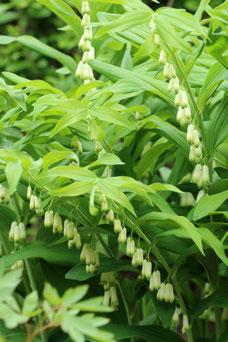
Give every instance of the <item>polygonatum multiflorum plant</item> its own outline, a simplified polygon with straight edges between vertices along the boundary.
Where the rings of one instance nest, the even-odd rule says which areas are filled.
[[[0,228],[1,270],[0,295],[1,341],[132,341],[176,342],[187,341],[227,341],[228,303],[227,210],[228,196],[228,107],[227,0],[216,7],[209,0],[201,1],[195,13],[172,7],[172,0],[167,7],[157,6],[156,10],[139,0],[36,0],[61,19],[62,25],[59,29],[75,39],[75,50],[70,56],[31,36],[0,36],[1,49],[16,42],[25,49],[44,55],[58,67],[55,82],[48,83],[42,79],[28,79],[25,74],[3,72],[0,81],[1,110],[0,189]]]

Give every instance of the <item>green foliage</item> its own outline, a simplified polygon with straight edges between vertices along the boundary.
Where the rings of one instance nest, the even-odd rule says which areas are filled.
[[[225,341],[227,334],[228,307],[227,296],[227,251],[228,187],[227,50],[227,1],[169,1],[167,6],[156,1],[126,0],[85,1],[77,0],[10,0],[0,4],[0,202],[0,341],[75,341],[79,342],[94,341],[112,342],[117,341]]]

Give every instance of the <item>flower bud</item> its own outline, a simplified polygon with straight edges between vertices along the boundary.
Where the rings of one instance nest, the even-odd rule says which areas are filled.
[[[82,3],[81,12],[83,14],[91,12],[90,11],[89,2],[87,1],[83,1]]]
[[[152,31],[153,32],[156,28],[156,24],[155,24],[153,19],[151,19],[151,21],[149,23],[149,27]]]
[[[150,280],[152,269],[152,264],[149,260],[146,265],[146,269],[145,276],[147,280]]]
[[[62,223],[62,219],[60,215],[58,214],[60,213],[55,213],[53,223],[53,228],[55,231],[56,232],[61,233],[63,229]]]
[[[172,284],[168,283],[165,286],[165,291],[164,298],[165,302],[168,302],[173,303],[174,299],[174,295],[173,288]]]
[[[53,226],[54,216],[53,212],[54,211],[50,210],[46,212],[45,213],[44,222],[44,226],[47,227],[51,227]]]
[[[81,253],[80,254],[80,259],[81,261],[85,261],[86,260],[87,252],[88,254],[89,245],[86,243],[84,243],[82,249]]]
[[[27,187],[27,199],[29,199],[30,201],[32,193],[32,189],[30,185]]]
[[[196,146],[194,150],[195,156],[195,160],[198,164],[201,160],[202,158],[202,150],[201,143],[197,148]]]
[[[89,16],[86,12],[86,14],[84,14],[82,19],[81,22],[81,26],[85,26],[90,24],[90,14]]]
[[[172,321],[174,325],[178,325],[179,321],[179,315],[177,307],[175,309],[174,315],[173,313]]]
[[[160,288],[161,284],[161,276],[160,271],[156,270],[158,271],[153,272],[153,276],[154,286],[155,290],[158,290]]]
[[[175,105],[179,107],[180,105],[181,107],[182,101],[182,92],[183,91],[179,90],[175,97],[175,102],[174,100]]]
[[[87,29],[84,29],[84,34],[83,35],[85,40],[92,40],[92,28],[91,27]],[[89,50],[88,48],[87,50]],[[90,46],[91,48],[91,45]]]
[[[8,189],[3,186],[0,184],[0,198],[3,199],[5,198],[8,192]]]
[[[178,77],[175,77],[174,82],[174,90],[177,94],[179,91],[179,81]]]
[[[29,206],[29,209],[32,210],[35,208],[35,196],[33,195],[31,195]]]
[[[183,207],[186,206],[184,207],[189,206],[194,206],[195,202],[195,200],[192,194],[193,193],[187,192],[179,195],[181,195],[181,201],[180,205]]]
[[[17,224],[14,229],[14,243],[16,243],[16,244],[21,240],[20,236],[20,232],[19,227]]]
[[[195,160],[195,146],[193,145],[190,146],[189,160],[192,162],[196,161]]]
[[[154,291],[155,290],[154,283],[154,273],[153,273],[150,278],[149,286],[149,290],[151,291]]]
[[[160,53],[159,59],[159,63],[163,64],[164,66],[166,63],[166,54],[164,50],[162,49]]]
[[[187,141],[192,144],[194,143],[194,126],[195,125],[192,124],[188,125],[187,132]]]
[[[101,151],[103,147],[101,142],[100,141],[96,141],[95,144],[95,150],[97,151]]]
[[[184,108],[188,106],[188,100],[187,95],[185,91],[181,91],[181,107]]]
[[[167,62],[164,66],[163,73],[164,77],[171,79],[171,73],[170,64]]]
[[[146,272],[147,260],[145,260],[147,259],[143,260],[143,263],[141,273],[144,278],[146,277]]]
[[[165,283],[161,283],[160,289],[158,290],[157,294],[157,298],[159,301],[163,301],[164,299],[166,286]]]
[[[117,305],[119,304],[117,294],[116,289],[113,285],[110,289],[111,303],[111,305],[112,307]]]
[[[138,267],[140,264],[140,267],[143,263],[143,259],[144,261],[143,256],[143,252],[142,248],[137,248],[136,251],[136,260]]]
[[[78,64],[78,65],[75,75],[81,79],[83,79],[83,76],[84,64],[81,60]]]
[[[190,328],[188,319],[187,315],[183,315],[183,320],[182,333],[185,334],[187,330],[191,329]]]
[[[200,188],[201,188],[203,184],[202,183],[202,173],[201,173],[197,182],[197,187]]]
[[[96,272],[96,267],[92,264],[88,265],[86,265],[86,272],[91,274]]]
[[[75,239],[71,239],[73,240],[69,240],[68,243],[68,248],[71,249],[75,246]]]
[[[184,109],[184,110],[186,118],[191,121],[192,117],[191,115],[191,111],[189,105]]]
[[[209,185],[210,183],[209,169],[207,165],[203,165],[202,170],[202,184],[205,185]]]
[[[124,227],[120,233],[119,232],[118,238],[118,242],[121,243],[125,243],[127,239],[127,231],[125,227]]]
[[[89,40],[84,40],[84,43],[82,45],[82,50],[85,51],[89,51],[91,48],[91,44]]]
[[[174,90],[174,83],[175,81],[172,77],[171,80],[169,82],[168,86],[168,90],[169,92],[173,90]]]
[[[170,64],[170,76],[175,79],[176,77],[176,72],[174,67],[173,64]]]
[[[194,137],[194,143],[195,147],[198,147],[200,144],[199,132],[196,128],[193,133]]]
[[[121,222],[119,219],[114,219],[114,232],[116,233],[120,233],[122,229]]]
[[[34,196],[34,207],[35,209],[39,209],[41,205],[41,200],[36,196]]]
[[[177,122],[184,122],[182,121],[186,118],[184,118],[184,114],[183,110],[181,106],[179,106],[176,118]]]
[[[202,166],[199,164],[197,164],[194,169],[192,176],[192,182],[196,184],[197,184],[198,181],[201,176]]]
[[[18,228],[19,230],[20,240],[24,240],[26,239],[26,235],[25,226],[23,222],[21,222],[20,224],[19,222]]]
[[[104,202],[103,200],[101,207],[101,211],[107,211],[108,209],[108,203],[106,199]]]
[[[135,251],[132,258],[131,262],[132,266],[137,266],[137,257],[136,259],[137,255],[136,251]]]
[[[105,306],[109,306],[111,295],[110,294],[110,290],[104,292],[103,305]]]
[[[203,189],[199,191],[196,199],[196,203],[203,197],[205,196],[205,192]]]
[[[67,231],[67,235],[66,236],[69,240],[74,238],[74,224],[72,221],[68,223]]]
[[[155,46],[159,47],[160,45],[160,38],[158,34],[156,32],[154,35],[154,42]]]
[[[75,234],[75,245],[77,249],[80,249],[82,245],[81,240],[80,234],[77,232]]]
[[[128,237],[127,241],[126,250],[126,254],[130,256],[132,256],[134,254],[135,250],[135,243],[132,237]]]
[[[114,222],[114,213],[112,209],[110,210],[109,211],[107,215],[107,219],[112,222]]]

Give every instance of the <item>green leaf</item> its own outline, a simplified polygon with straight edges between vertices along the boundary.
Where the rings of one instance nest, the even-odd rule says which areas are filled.
[[[5,275],[0,274],[1,281],[0,282],[0,302],[4,301],[7,297],[11,295],[17,286],[21,281],[21,278],[22,270],[16,270],[14,271],[9,271],[4,274]],[[0,272],[3,273],[3,268],[1,264]]]
[[[64,177],[79,181],[96,180],[97,178],[95,174],[91,171],[88,170],[88,169],[76,166],[58,166],[49,170],[44,173],[42,173],[41,178],[43,177],[52,179],[56,177]]]
[[[220,193],[213,195],[206,196],[200,199],[193,210],[193,220],[196,221],[204,217],[209,215],[209,214],[214,212],[217,208],[219,208],[222,203],[228,198],[228,190],[227,190]]]
[[[84,119],[85,119],[87,113],[87,109],[85,108],[81,108],[81,106],[78,107],[80,107],[78,110],[68,111],[57,123],[55,127],[51,132],[50,137],[52,137],[63,130],[64,128]]]
[[[12,162],[8,163],[5,169],[6,176],[9,186],[9,195],[11,195],[17,190],[18,184],[20,180],[23,171],[21,162],[20,160],[17,162]]]
[[[115,110],[111,108],[107,107],[93,107],[91,111],[93,115],[97,117],[98,119],[102,120],[119,125],[125,127],[129,129],[135,129],[134,125],[126,118],[125,118],[124,114],[122,114]]]
[[[71,151],[61,151],[53,150],[51,151],[43,157],[43,170],[45,170],[54,163],[56,163],[62,160],[67,159],[72,159],[76,161],[77,162],[79,162],[78,156],[73,152]]]
[[[135,215],[136,215],[133,207],[128,199],[124,193],[116,186],[112,184],[112,182],[106,179],[99,179],[97,186],[99,191],[104,194],[109,198],[120,204],[127,209],[132,213]]]
[[[167,22],[166,18],[165,18],[161,15],[160,17],[159,13],[155,20],[158,33],[163,41],[168,42],[169,46],[171,46],[187,53],[188,54],[192,55],[192,50],[190,46],[185,40],[180,38],[177,34],[173,26]]]
[[[75,288],[71,288],[67,289],[67,290],[64,294],[62,298],[62,305],[67,307],[72,305],[76,303],[82,299],[86,294],[88,291],[88,285],[81,285],[83,286],[78,286]]]
[[[55,305],[60,305],[62,302],[62,298],[60,298],[58,293],[56,289],[52,286],[50,284],[46,283],[43,291],[43,295],[44,297],[50,304]]]
[[[94,185],[94,181],[81,181],[79,182],[75,182],[65,187],[63,187],[57,190],[50,192],[51,195],[61,197],[74,197],[82,195],[91,191]]]
[[[114,154],[110,153],[104,153],[98,160],[92,163],[88,166],[88,168],[92,168],[96,166],[103,165],[121,165],[125,164],[120,160],[120,158]]]
[[[148,342],[184,342],[184,341],[180,336],[168,329],[153,325],[143,326],[131,326],[115,324],[112,323],[107,326],[102,329],[104,329],[111,332],[115,334],[115,338],[120,341],[126,339],[128,339],[132,337],[139,337],[140,340],[144,340]]]
[[[37,291],[34,291],[30,293],[25,297],[23,304],[23,306],[22,310],[23,314],[27,315],[28,316],[32,316],[32,312],[38,307],[38,296]]]
[[[218,86],[223,80],[228,79],[228,72],[219,62],[215,62],[210,68],[205,81],[199,95],[199,110],[203,110],[205,103],[214,92],[217,88]]]
[[[199,303],[194,310],[193,313],[195,316],[199,316],[200,314],[204,312],[205,309],[211,306],[220,307],[228,307],[228,298],[227,296],[228,286],[224,286],[224,287],[218,289],[212,294],[199,302]]]
[[[195,226],[186,218],[187,217],[174,215],[167,213],[155,212],[151,212],[141,217],[140,220],[146,220],[144,221],[155,220],[162,221],[166,220],[170,220],[174,222],[179,226],[185,230],[189,236],[195,243],[203,255],[202,241],[201,237]]]
[[[146,11],[138,10],[133,10],[125,13],[121,15],[117,19],[110,22],[104,23],[103,22],[103,27],[99,29],[95,36],[95,37],[99,38],[107,33],[116,32],[114,33],[126,31],[128,29],[144,23],[148,23],[150,19],[150,13]]]

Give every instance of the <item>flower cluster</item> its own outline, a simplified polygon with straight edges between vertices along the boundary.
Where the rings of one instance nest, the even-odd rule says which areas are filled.
[[[91,44],[92,36],[92,27],[87,27],[90,23],[91,19],[90,18],[90,9],[89,2],[87,1],[83,1],[82,3],[81,12],[83,16],[81,22],[81,26],[83,27],[84,31],[84,32],[79,42],[79,47],[83,52],[82,60],[79,63],[76,72],[76,77],[78,77],[83,80],[84,80],[85,85],[94,79],[93,71],[91,67],[89,66],[88,62],[93,59],[94,59],[94,52],[95,54],[94,48]]]
[[[15,221],[13,221],[10,228],[9,235],[9,240],[14,242],[15,247],[19,246],[26,238],[26,235],[25,226],[23,222],[20,222],[19,224]]]
[[[100,265],[99,256],[98,252],[90,245],[92,244],[84,243],[82,249],[80,256],[80,259],[81,261],[85,261],[86,265],[86,271],[89,273],[95,273],[97,269]]]
[[[110,306],[114,308],[116,308],[117,307],[119,303],[116,288],[116,280],[115,273],[113,272],[104,272],[106,273],[102,273],[101,277],[100,284],[103,285],[104,291],[103,305],[106,306]]]

